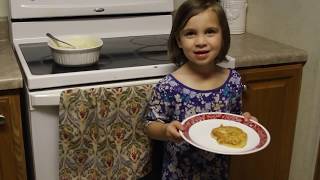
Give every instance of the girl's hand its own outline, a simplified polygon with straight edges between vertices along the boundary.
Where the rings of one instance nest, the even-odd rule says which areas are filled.
[[[166,136],[168,140],[178,143],[182,141],[182,138],[179,132],[179,130],[183,131],[184,130],[183,127],[179,121],[173,121],[171,122],[166,124],[165,129],[165,136]]]
[[[249,112],[246,112],[241,115],[243,115],[245,120],[249,121],[249,119],[253,120],[257,122],[258,122],[258,119],[250,114]]]

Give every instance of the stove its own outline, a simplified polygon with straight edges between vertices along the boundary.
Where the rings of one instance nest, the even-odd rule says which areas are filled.
[[[29,22],[12,22],[12,36],[14,36],[13,43],[25,76],[25,82],[29,91],[37,91],[42,89],[63,88],[70,86],[81,86],[89,84],[133,80],[163,76],[171,72],[175,69],[175,65],[170,62],[167,56],[167,42],[171,26],[171,15],[159,15],[145,16],[123,17],[120,19],[100,18],[96,18],[85,21],[85,19],[71,20],[65,20]],[[44,32],[53,32],[58,35],[70,35],[79,34],[94,35],[102,38],[104,43],[100,55],[99,62],[91,66],[79,67],[66,67],[55,64],[49,48],[47,44],[48,40]],[[24,29],[35,29],[32,31],[21,31]],[[62,77],[65,81],[60,81]],[[89,24],[89,26],[84,25]]]
[[[47,43],[38,43],[22,44],[19,46],[30,70],[32,75],[45,75],[85,71],[104,70],[127,67],[152,66],[163,64],[169,64],[170,62],[167,55],[167,43],[168,35],[152,35],[148,36],[141,36],[124,37],[114,38],[103,38],[104,45],[101,51],[98,63],[90,66],[78,67],[69,67],[58,65],[54,61]]]
[[[172,23],[173,0],[94,0],[90,1],[84,0],[10,0],[10,27],[10,35],[15,52],[23,74],[25,103],[23,109],[25,113],[23,124],[26,152],[26,159],[28,171],[28,179],[43,180],[54,180],[59,179],[58,130],[58,120],[60,95],[63,90],[74,88],[85,89],[100,86],[107,88],[131,86],[157,83],[162,77],[171,72],[176,68],[174,64],[170,62],[167,56],[167,42]],[[78,35],[89,35],[100,37],[103,41],[103,46],[101,50],[99,61],[94,65],[78,67],[71,67],[61,66],[55,63],[47,44],[48,39],[45,35],[49,32],[57,36]]]
[[[102,38],[104,43],[98,63],[89,66],[71,67],[58,65],[54,61],[49,48],[46,42],[36,43],[30,43],[20,44],[19,47],[24,58],[28,69],[30,71],[30,75],[38,80],[42,77],[44,82],[40,82],[37,86],[33,86],[33,79],[30,80],[28,85],[29,89],[39,88],[60,87],[68,85],[83,84],[97,82],[102,82],[124,80],[130,80],[142,78],[147,76],[152,77],[163,75],[169,71],[173,70],[174,66],[169,60],[167,54],[167,46],[168,34],[162,35],[153,35],[137,36],[108,38]],[[71,80],[74,76],[79,76],[79,73],[86,75],[91,73],[104,75],[106,77],[88,81],[76,82]],[[141,69],[142,68],[146,68],[143,74],[137,73],[127,74],[129,72]],[[51,78],[50,85],[44,84],[49,76]],[[60,81],[60,78],[55,78],[56,75],[64,77],[66,81]],[[147,70],[152,71],[152,73],[146,74]],[[168,68],[168,70],[162,69],[160,68]]]

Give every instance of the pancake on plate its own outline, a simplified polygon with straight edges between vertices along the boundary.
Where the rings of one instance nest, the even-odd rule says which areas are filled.
[[[241,129],[237,127],[233,126],[225,126],[221,124],[219,127],[215,128],[212,129],[211,134],[212,137],[217,140],[218,143],[229,147],[238,148],[243,148],[247,143],[247,134]]]

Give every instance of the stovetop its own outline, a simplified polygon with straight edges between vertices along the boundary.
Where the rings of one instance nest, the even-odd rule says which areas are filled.
[[[67,67],[56,64],[53,59],[50,49],[46,42],[36,43],[20,44],[19,46],[32,75],[49,75],[84,71],[105,70],[110,69],[142,66],[166,64],[170,63],[167,54],[167,46],[168,34],[163,35],[157,35],[137,36],[125,37],[107,38],[103,38],[103,45],[98,63],[89,66],[79,67]]]
[[[100,55],[99,62],[91,66],[77,67],[67,67],[59,65],[55,63],[51,54],[51,50],[44,39],[37,41],[37,39],[15,41],[14,44],[24,75],[27,88],[31,91],[38,91],[46,89],[73,87],[78,87],[93,84],[102,84],[114,82],[123,82],[159,78],[175,70],[176,66],[170,61],[167,55],[167,48],[168,34],[159,34],[155,35],[140,35],[132,36],[110,37],[102,37],[104,43]]]

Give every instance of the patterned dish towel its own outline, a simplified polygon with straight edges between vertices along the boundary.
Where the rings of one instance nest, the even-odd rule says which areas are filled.
[[[153,85],[140,85],[142,86],[111,88],[95,88],[83,90],[77,89],[67,90],[61,93],[59,111],[59,180],[135,180],[148,174],[151,170],[151,141],[143,131],[143,121],[140,120],[143,117],[145,108],[153,90]]]

